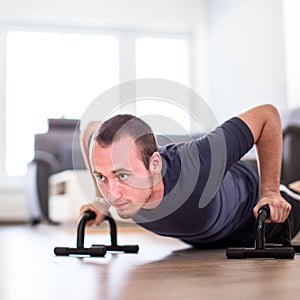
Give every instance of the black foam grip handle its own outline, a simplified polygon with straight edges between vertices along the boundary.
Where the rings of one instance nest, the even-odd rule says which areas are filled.
[[[106,251],[105,247],[101,247],[83,248],[77,248],[61,247],[57,247],[54,249],[54,253],[58,256],[72,256],[70,255],[79,256],[84,256],[101,257],[105,256],[106,252]]]
[[[122,247],[124,252],[127,253],[138,253],[139,249],[139,246],[137,245],[123,245]]]
[[[69,255],[69,251],[67,250],[70,248],[64,247],[55,247],[54,251],[55,255],[60,256],[67,256]]]
[[[86,215],[86,221],[88,221],[92,220],[96,218],[96,213],[93,211],[89,209],[83,212],[85,213],[82,214]]]
[[[258,213],[259,214],[261,213],[259,212],[265,211],[267,215],[266,216],[268,219],[270,216],[270,207],[267,205],[262,206],[259,210]]]

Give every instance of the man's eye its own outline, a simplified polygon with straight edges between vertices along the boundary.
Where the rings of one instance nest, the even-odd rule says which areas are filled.
[[[100,175],[96,175],[97,180],[101,182],[102,182],[106,179],[105,178],[104,176],[99,174]]]
[[[129,177],[127,176],[129,175],[125,174],[122,173],[118,175],[119,179],[123,181],[127,179]]]

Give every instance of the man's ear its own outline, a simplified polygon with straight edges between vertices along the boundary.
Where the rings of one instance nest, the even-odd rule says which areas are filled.
[[[153,174],[161,173],[162,167],[162,160],[160,155],[157,151],[155,152],[154,152],[150,158],[149,162],[149,166],[150,170]]]

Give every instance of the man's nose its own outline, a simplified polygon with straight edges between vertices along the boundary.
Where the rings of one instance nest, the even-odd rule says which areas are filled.
[[[115,202],[116,201],[122,198],[122,194],[121,189],[117,181],[112,180],[108,185],[108,202],[112,204],[112,206]]]

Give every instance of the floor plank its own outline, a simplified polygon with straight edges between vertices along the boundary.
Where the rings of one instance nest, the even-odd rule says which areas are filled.
[[[174,239],[160,237],[135,227],[119,229],[119,244],[139,244],[141,251],[137,254],[109,253],[103,258],[90,258],[56,257],[53,252],[54,246],[69,246],[74,247],[76,242],[76,228],[41,225],[33,228],[26,225],[17,226],[0,226],[0,299],[9,300],[28,299],[32,300],[63,299],[83,299],[94,300],[105,299],[109,300],[116,299],[126,300],[132,299],[216,299],[274,299],[299,299],[300,291],[300,255],[293,260],[253,259],[241,260],[230,260],[226,259],[224,250],[196,250]],[[87,230],[85,245],[109,242],[109,236],[105,229]]]

